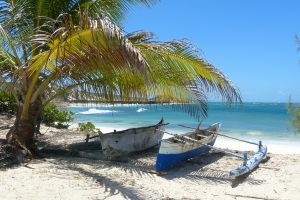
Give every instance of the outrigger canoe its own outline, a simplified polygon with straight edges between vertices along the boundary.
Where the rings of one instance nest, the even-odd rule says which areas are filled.
[[[216,123],[205,129],[196,129],[192,132],[189,132],[185,134],[181,135],[178,137],[172,137],[161,141],[156,163],[156,171],[161,172],[159,171],[164,171],[174,167],[180,163],[189,159],[193,157],[208,153],[211,148],[208,146],[213,146],[217,137],[216,133],[219,129],[221,125],[220,123]],[[199,142],[192,142],[188,140],[184,140],[179,137],[188,138]]]
[[[102,148],[103,153],[107,158],[112,159],[125,155],[135,152],[143,151],[152,147],[159,144],[163,136],[164,124],[163,118],[158,124],[150,126],[129,129],[121,131],[116,131],[109,133],[100,135],[100,140]]]
[[[267,151],[267,146],[261,144],[261,142],[259,142],[258,146],[258,150],[255,154],[251,159],[247,160],[247,155],[245,152],[244,157],[244,161],[243,165],[237,168],[230,171],[229,170],[228,176],[234,178],[245,174],[251,172],[254,168],[258,166],[261,161],[266,157]]]

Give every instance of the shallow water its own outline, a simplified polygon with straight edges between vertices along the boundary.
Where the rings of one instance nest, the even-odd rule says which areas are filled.
[[[222,124],[221,132],[229,135],[252,140],[291,141],[300,141],[300,134],[297,135],[291,127],[289,123],[291,117],[287,111],[287,105],[283,103],[244,103],[242,106],[238,105],[227,107],[221,103],[209,103],[209,108],[208,117],[202,121],[201,127],[205,127],[212,123],[219,122]],[[180,124],[192,127],[197,127],[199,122],[197,120],[186,113],[174,110],[171,105],[127,105],[100,105],[78,106],[70,106],[68,109],[76,113],[75,115],[74,126],[79,122],[84,122],[91,121],[104,132],[109,132],[115,130],[121,130],[126,128],[142,126],[154,124],[158,122],[163,116],[165,122],[171,123],[167,126],[167,130],[171,130],[179,133],[187,131],[190,129],[179,127]]]

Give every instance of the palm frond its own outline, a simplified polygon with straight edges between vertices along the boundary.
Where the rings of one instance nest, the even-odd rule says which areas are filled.
[[[162,74],[166,74],[168,78],[165,77],[160,81],[171,80],[179,85],[192,86],[196,92],[200,89],[207,92],[215,92],[220,94],[228,103],[236,102],[241,102],[241,98],[238,91],[228,78],[216,68],[199,57],[198,50],[186,40],[181,40],[177,41],[175,40],[167,42],[160,42],[152,41],[154,35],[147,33],[136,33],[132,35],[129,35],[129,39],[134,43],[137,48],[139,48],[147,63],[151,66],[157,80]]]
[[[64,1],[54,0],[28,0],[0,1],[0,5],[5,5],[0,11],[0,20],[4,27],[0,27],[1,44],[0,55],[0,61],[2,65],[0,70],[2,74],[10,71],[15,67],[9,78],[24,86],[26,92],[23,113],[29,108],[29,104],[34,102],[41,95],[45,95],[49,100],[70,90],[78,91],[89,98],[95,98],[100,101],[134,101],[145,102],[155,99],[156,102],[179,103],[177,108],[184,110],[196,117],[207,116],[207,99],[205,93],[210,92],[217,92],[229,103],[241,100],[238,91],[228,79],[217,69],[200,57],[197,49],[186,40],[176,40],[165,42],[158,42],[152,33],[140,32],[125,35],[115,22],[119,23],[124,13],[131,5],[139,3],[150,5],[156,0],[96,0],[92,1],[86,0],[68,0]]]
[[[146,102],[154,98],[156,102],[171,102],[180,103],[176,108],[187,112],[199,119],[207,115],[207,101],[206,92],[214,92],[219,93],[229,103],[241,100],[238,91],[220,71],[199,57],[197,50],[186,40],[163,42],[155,42],[153,34],[143,32],[135,33],[125,36],[119,28],[108,19],[103,19],[91,20],[86,13],[82,13],[79,26],[75,27],[63,15],[62,25],[56,32],[49,37],[50,41],[47,45],[49,50],[44,52],[33,58],[29,70],[33,73],[38,70],[44,70],[48,78],[44,79],[39,89],[32,96],[37,97],[49,83],[56,85],[57,92],[48,93],[49,98],[55,97],[64,92],[64,88],[76,90],[90,99],[95,99],[99,101],[130,101]]]
[[[17,66],[21,66],[22,65],[21,61],[17,52],[18,49],[17,49],[15,44],[14,43],[13,39],[1,25],[0,26],[0,39],[2,46],[1,50],[1,54],[5,59],[6,60],[11,62],[15,62],[16,67]]]
[[[122,21],[126,12],[127,12],[131,5],[141,4],[144,5],[149,6],[153,5],[158,1],[156,0],[97,0],[93,1],[87,0],[82,0],[84,1],[79,1],[80,8],[84,10],[85,9],[87,9],[92,17],[95,17],[99,15],[102,17],[107,17],[111,19],[114,23],[120,24]]]
[[[28,70],[32,73],[44,69],[49,76],[55,75],[51,81],[55,79],[59,79],[63,87],[73,84],[77,84],[80,82],[89,84],[81,84],[80,88],[84,91],[91,91],[95,94],[101,95],[104,94],[105,98],[112,100],[116,92],[120,93],[120,86],[130,88],[138,87],[140,91],[140,86],[146,83],[141,72],[146,72],[144,59],[136,48],[130,42],[116,25],[106,19],[89,20],[89,17],[81,20],[80,26],[75,30],[69,23],[65,26],[61,26],[60,30],[53,34],[48,46],[49,50],[43,52],[32,58],[31,66]],[[41,86],[32,97],[37,97],[37,94],[43,91]],[[130,95],[134,96],[132,90]],[[43,81],[50,81],[46,79]],[[125,96],[129,96],[127,93]]]
[[[1,8],[0,9],[0,23],[10,34],[11,35],[15,37],[19,37],[23,36],[25,39],[26,35],[23,31],[27,31],[28,32],[32,31],[33,28],[31,20],[34,16],[32,15],[32,11],[30,1],[28,0],[18,0],[10,1],[6,0],[8,1],[0,1]]]

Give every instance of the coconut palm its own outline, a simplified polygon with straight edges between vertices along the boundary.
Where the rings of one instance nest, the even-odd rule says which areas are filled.
[[[37,130],[43,106],[58,97],[70,91],[77,91],[99,101],[112,102],[118,101],[127,102],[146,102],[154,98],[156,102],[192,103],[199,106],[186,110],[197,116],[206,114],[207,109],[205,92],[215,92],[219,94],[229,103],[241,101],[238,91],[226,77],[216,68],[209,64],[198,55],[197,49],[186,40],[175,40],[167,42],[155,41],[152,33],[138,32],[125,35],[118,25],[122,16],[128,5],[135,3],[143,3],[148,5],[156,2],[145,0],[124,0],[112,1],[108,0],[84,1],[54,1],[10,0],[8,1],[0,1],[0,20],[1,24],[0,29],[1,46],[0,50],[1,72],[0,84],[15,97],[18,107],[16,120],[13,126],[7,134],[7,139],[11,145],[23,150],[30,157],[35,150],[33,139],[34,134]],[[188,107],[182,106],[183,110]]]

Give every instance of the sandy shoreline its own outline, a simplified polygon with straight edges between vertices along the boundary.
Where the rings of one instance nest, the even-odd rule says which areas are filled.
[[[165,176],[159,176],[153,173],[155,162],[155,150],[132,156],[123,162],[114,162],[74,157],[54,156],[32,161],[26,165],[0,171],[0,199],[98,199],[256,199],[299,199],[300,193],[300,154],[291,155],[269,154],[270,160],[262,165],[249,176],[235,180],[229,179],[226,175],[228,170],[240,165],[241,161],[219,153],[213,153],[193,159],[169,171]],[[85,135],[71,130],[62,131],[56,129],[43,127],[44,136],[42,140],[54,144],[66,145],[83,140]],[[7,130],[0,130],[0,138],[4,138]]]

